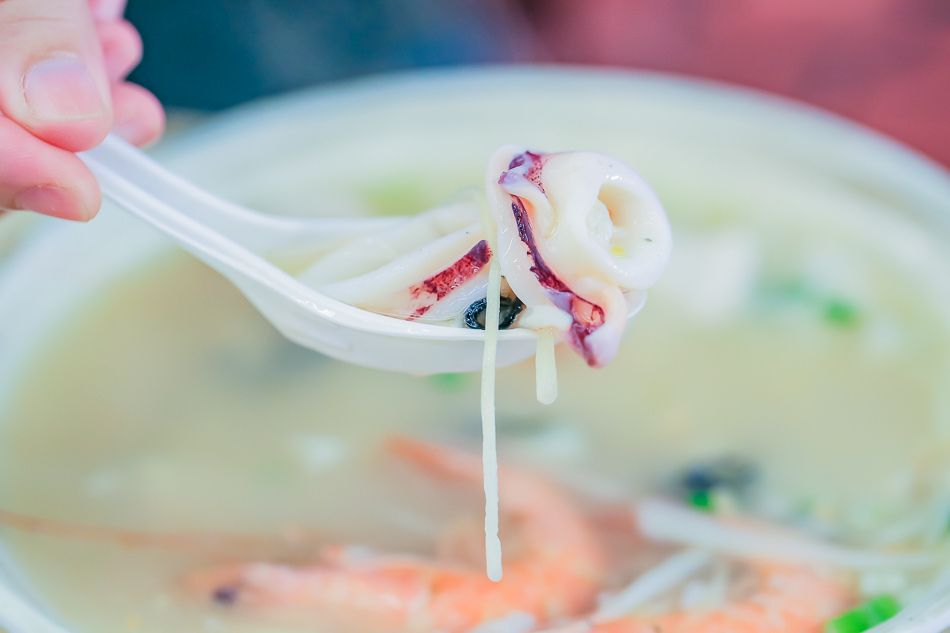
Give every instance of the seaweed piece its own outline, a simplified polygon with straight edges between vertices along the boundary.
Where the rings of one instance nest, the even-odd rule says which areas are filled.
[[[516,297],[512,297],[502,296],[500,300],[499,329],[504,330],[510,328],[514,321],[524,308],[524,304]],[[485,312],[487,304],[487,298],[482,298],[472,303],[465,312],[464,321],[466,326],[471,329],[485,330]]]

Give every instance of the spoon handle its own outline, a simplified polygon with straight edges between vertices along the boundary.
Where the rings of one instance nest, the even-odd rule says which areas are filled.
[[[99,146],[79,155],[88,165],[91,161],[103,168],[108,168],[116,176],[173,207],[187,212],[190,217],[219,232],[227,233],[229,227],[236,225],[255,227],[267,222],[266,217],[215,196],[167,170],[140,150],[115,136],[109,135]]]
[[[118,155],[111,153],[111,148],[97,148],[80,156],[97,177],[104,196],[172,238],[186,250],[229,278],[236,273],[255,278],[259,277],[262,267],[273,267],[269,263],[217,231],[181,211],[126,177],[130,170],[122,168]]]
[[[118,203],[112,192],[126,200],[131,187],[161,202],[207,228],[257,254],[266,254],[273,251],[301,250],[316,247],[331,241],[405,222],[405,218],[305,218],[272,216],[248,209],[218,197],[167,170],[140,150],[111,134],[100,146],[79,155],[99,178],[105,195]],[[142,216],[144,209],[129,209]],[[108,187],[102,180],[107,169]]]

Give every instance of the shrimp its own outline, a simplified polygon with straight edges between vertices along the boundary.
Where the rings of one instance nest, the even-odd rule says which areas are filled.
[[[538,476],[504,464],[498,471],[503,493],[500,507],[505,523],[512,531],[505,543],[515,542],[521,551],[507,557],[504,577],[499,583],[489,580],[482,566],[464,561],[478,558],[472,554],[485,535],[479,530],[454,531],[438,556],[431,559],[407,555],[353,555],[351,549],[335,547],[326,551],[321,563],[299,567],[266,563],[241,564],[197,573],[186,579],[186,587],[220,604],[256,610],[307,612],[339,622],[397,630],[464,631],[481,623],[516,613],[528,613],[541,623],[556,618],[578,616],[592,609],[605,569],[605,557],[586,519],[558,489]],[[442,479],[480,486],[482,474],[480,460],[470,453],[404,438],[390,440],[390,452]]]
[[[820,633],[828,620],[855,605],[855,595],[845,585],[824,575],[815,568],[767,563],[754,563],[752,567],[757,585],[744,596],[729,600],[711,610],[694,608],[655,616],[641,616],[633,615],[583,628],[590,633]]]

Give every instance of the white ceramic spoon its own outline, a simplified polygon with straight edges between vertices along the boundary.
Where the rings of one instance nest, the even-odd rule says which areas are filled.
[[[166,170],[136,148],[112,136],[96,148],[79,155],[98,178],[104,196],[170,236],[185,249],[229,279],[284,336],[301,345],[345,361],[376,368],[422,374],[473,371],[481,369],[484,333],[479,330],[422,324],[379,315],[345,304],[311,289],[266,259],[308,248],[314,250],[386,225],[405,222],[407,218],[310,219],[267,216],[220,199]],[[535,354],[536,338],[532,331],[515,329],[501,333],[498,349],[498,366],[516,362]]]

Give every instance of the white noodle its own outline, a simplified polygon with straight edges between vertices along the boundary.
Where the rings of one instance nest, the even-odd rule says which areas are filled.
[[[655,541],[680,543],[741,557],[766,559],[780,562],[829,564],[839,567],[858,570],[877,568],[920,568],[933,566],[941,560],[935,551],[912,553],[885,553],[855,549],[815,540],[803,534],[775,528],[729,523],[665,500],[650,499],[639,502],[634,509],[640,530],[647,537]]]
[[[485,528],[486,540],[486,564],[488,577],[496,582],[502,579],[501,543],[498,534],[499,517],[498,502],[498,473],[495,419],[495,392],[496,358],[500,304],[500,285],[501,279],[500,266],[492,253],[489,271],[486,310],[485,343],[483,359],[481,390],[481,404],[483,443],[483,471],[486,502]]]
[[[680,594],[679,609],[685,611],[694,610],[706,605],[709,601],[710,587],[707,583],[701,580],[691,580],[685,584]]]
[[[556,400],[558,393],[557,373],[555,355],[555,334],[553,328],[542,328],[537,331],[536,368],[536,392],[538,401],[543,404],[551,404]]]
[[[711,556],[708,552],[697,550],[688,550],[673,555],[655,567],[638,576],[630,585],[608,600],[604,600],[590,619],[595,623],[611,621],[622,617],[648,601],[659,596],[682,582],[710,562]]]
[[[483,442],[482,452],[485,499],[485,524],[486,568],[489,579],[495,582],[500,581],[503,574],[501,544],[498,534],[499,518],[499,494],[495,410],[495,389],[498,331],[500,310],[501,270],[497,255],[496,228],[485,200],[479,197],[478,202],[483,230],[490,252],[485,315],[485,339],[482,369],[481,394],[481,407]]]

